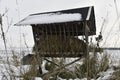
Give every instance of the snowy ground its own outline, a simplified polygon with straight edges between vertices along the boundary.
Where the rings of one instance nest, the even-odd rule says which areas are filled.
[[[9,76],[9,73],[13,73],[10,75],[12,75],[16,76],[16,80],[19,80],[18,76],[21,76],[21,72],[22,73],[26,72],[29,68],[29,65],[23,66],[14,66],[14,61],[13,63],[11,58],[14,57],[12,55],[14,54],[9,54],[11,53],[7,54],[1,53],[0,58],[0,80],[11,80]],[[120,51],[120,50],[106,50],[105,53],[108,53],[110,57],[110,60],[113,60],[111,62],[115,64],[110,64],[111,66],[115,65],[113,66],[117,66],[120,60],[120,53],[119,55]],[[112,68],[110,70],[109,68],[106,72],[102,72],[100,73],[101,77],[100,77],[96,80],[106,80],[111,76],[114,71]],[[9,58],[11,61],[9,64],[8,66],[7,59],[9,59],[5,57],[9,56]],[[19,60],[21,57],[20,58],[21,55],[20,54],[16,54],[14,55],[18,56]],[[35,80],[43,80],[39,77],[36,77]],[[83,79],[74,79],[77,80],[88,80],[85,78]],[[67,61],[69,62],[73,60],[68,59]],[[44,74],[46,71],[43,67]],[[58,80],[66,80],[64,79],[58,78],[60,79]],[[70,68],[73,66],[68,67]],[[100,56],[102,55],[101,53]],[[80,64],[79,62],[78,64]],[[44,68],[44,65],[43,66]]]

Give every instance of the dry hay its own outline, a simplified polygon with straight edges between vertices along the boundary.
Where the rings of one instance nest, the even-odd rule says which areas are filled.
[[[33,49],[34,51],[37,46],[39,52],[39,50],[42,52],[84,52],[86,48],[86,43],[84,41],[74,37],[70,37],[64,36],[66,37],[60,36],[62,37],[58,36],[48,36],[44,37],[46,36],[41,36],[37,42],[37,43],[34,47]]]

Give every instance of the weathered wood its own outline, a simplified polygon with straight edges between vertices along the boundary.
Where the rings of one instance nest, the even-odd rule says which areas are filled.
[[[77,59],[67,64],[54,69],[53,71],[50,71],[45,74],[47,75],[43,77],[43,79],[46,79],[46,77],[47,76],[50,76],[55,74],[61,71],[66,67],[69,66],[78,61],[82,59],[80,58],[78,59]],[[50,77],[47,77],[48,78]]]
[[[61,36],[63,37],[57,36],[52,36],[46,35],[48,36],[44,35],[46,36],[41,36],[39,40],[38,40],[36,45],[35,45],[33,50],[34,52],[37,47],[38,51],[37,49],[37,54],[38,54],[42,57],[79,57],[83,56],[85,51],[86,51],[86,43],[83,41],[77,38],[73,37],[65,37]]]
[[[61,65],[57,65],[59,64],[52,62],[54,61],[51,61],[46,58],[43,59],[46,60],[46,61],[51,63],[59,67]]]
[[[90,76],[89,78],[90,73],[90,69],[89,64],[90,66],[89,62],[90,58],[89,60],[89,48],[88,43],[89,45],[88,41],[89,37],[88,39],[89,28],[86,22],[85,23],[85,35],[86,47],[86,51],[85,55],[86,53],[87,65],[87,76],[86,74],[87,80],[90,80]]]

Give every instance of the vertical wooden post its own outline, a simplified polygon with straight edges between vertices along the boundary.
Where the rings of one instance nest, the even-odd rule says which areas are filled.
[[[85,38],[86,42],[86,52],[87,64],[87,80],[90,80],[90,76],[89,78],[90,74],[89,70],[90,70],[89,66],[90,68],[89,63],[89,49],[88,42],[89,30],[90,32],[88,25],[87,24],[87,20],[89,20],[91,15],[92,7],[89,7],[88,13],[86,18],[85,25],[85,36],[86,40]]]
[[[35,60],[37,63],[39,67],[39,73],[40,75],[43,74],[42,68],[41,67],[43,59],[42,58],[40,55],[40,53],[38,51],[38,43],[36,39],[36,35],[36,34],[39,32],[35,29],[36,25],[32,25],[33,37],[34,37],[35,47],[34,45],[35,49],[35,52],[36,56]],[[40,36],[40,35],[37,35],[37,36],[41,37]],[[32,66],[34,66],[33,64]]]
[[[90,80],[89,73],[90,73],[89,70],[89,48],[88,43],[89,45],[88,40],[89,33],[88,35],[89,31],[89,28],[87,24],[87,22],[85,22],[85,35],[86,47],[86,55],[87,65],[86,63],[87,67],[87,75],[86,73],[87,80]]]

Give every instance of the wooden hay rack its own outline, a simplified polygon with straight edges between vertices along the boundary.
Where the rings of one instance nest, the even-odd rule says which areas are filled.
[[[31,25],[32,27],[35,44],[34,51],[35,51],[37,55],[38,53],[40,57],[43,57],[48,61],[52,63],[52,62],[45,58],[46,57],[80,57],[86,54],[89,54],[88,49],[88,37],[94,35],[96,35],[95,17],[94,12],[94,7],[92,6],[88,6],[90,7],[78,8],[65,10],[49,12],[34,14],[29,15],[29,16],[22,20],[18,23],[15,25]],[[80,40],[78,37],[80,36],[85,36],[85,38],[84,40]],[[71,64],[79,60],[81,59],[79,59],[69,63]],[[65,64],[64,68],[66,66]]]

